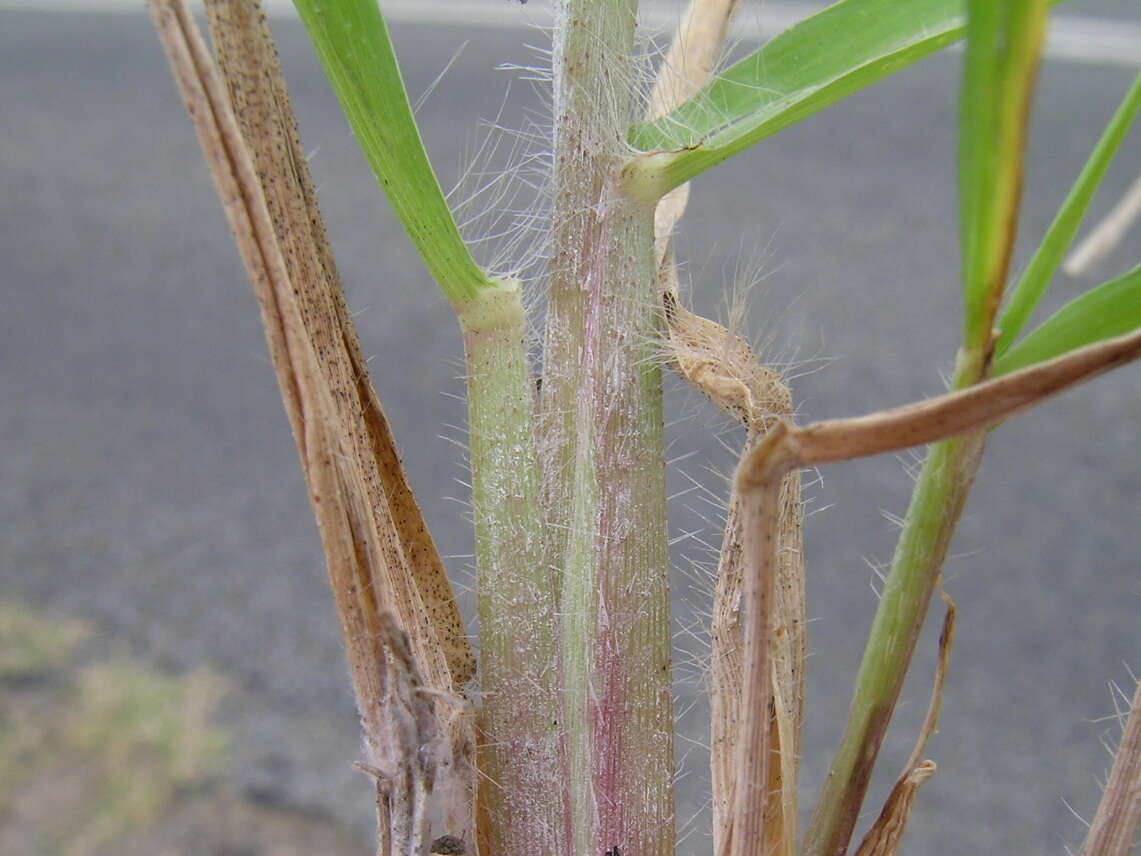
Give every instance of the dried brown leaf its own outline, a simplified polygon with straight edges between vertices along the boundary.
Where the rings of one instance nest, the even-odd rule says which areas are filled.
[[[771,703],[759,708],[742,707],[741,696],[745,682],[741,604],[744,593],[740,502],[735,490],[730,499],[716,585],[712,623],[711,712],[711,750],[715,852],[724,853],[734,839],[732,832],[735,781],[744,773],[737,769],[738,736],[754,715],[766,720],[768,750],[780,763],[765,768],[764,838],[754,843],[766,853],[793,856],[796,838],[799,743],[803,720],[805,640],[804,578],[799,473],[788,473],[780,486],[779,558],[771,598]],[[719,324],[690,312],[679,299],[677,267],[668,242],[687,205],[690,185],[684,184],[662,197],[655,211],[655,239],[670,358],[685,379],[746,426],[747,445],[767,431],[775,419],[792,417],[792,395],[778,373],[763,366],[748,342]],[[667,114],[705,84],[720,55],[739,0],[693,0],[680,24],[670,50],[662,64],[649,104],[648,118]]]
[[[943,692],[955,635],[956,609],[954,602],[941,586],[940,595],[947,607],[938,643],[939,657],[929,706],[915,746],[902,772],[884,804],[878,817],[859,847],[856,856],[894,856],[902,840],[918,788],[936,773],[936,764],[930,760],[920,760],[931,735],[938,730],[938,723],[941,711]]]
[[[918,790],[937,771],[934,761],[926,760],[916,765],[897,781],[876,822],[858,849],[856,856],[893,856],[897,851],[903,836],[913,803]]]
[[[722,53],[732,19],[740,5],[740,0],[692,0],[677,29],[669,51],[663,59],[649,101],[646,119],[651,120],[666,115],[698,91],[706,82]],[[655,230],[658,264],[662,264],[671,234],[684,212],[688,201],[689,187],[688,182],[666,194],[659,202],[655,212]]]
[[[471,770],[460,763],[441,765],[436,758],[470,755],[471,727],[467,717],[439,715],[431,692],[449,694],[471,676],[474,663],[443,568],[403,473],[392,437],[371,385],[342,294],[270,36],[256,2],[214,2],[209,5],[219,51],[228,70],[228,92],[183,0],[151,0],[151,10],[261,307],[263,323],[318,522],[364,730],[367,758],[363,767],[376,775],[380,852],[421,853],[426,842],[427,797],[441,768],[462,779],[460,815],[469,835],[471,810]],[[423,753],[443,733],[444,753]]]
[[[1076,277],[1086,275],[1105,257],[1112,253],[1126,233],[1136,220],[1141,217],[1141,176],[1139,176],[1109,213],[1100,221],[1071,253],[1064,263],[1063,268],[1068,275]]]
[[[367,366],[348,311],[271,34],[257,0],[208,0],[206,5],[217,57],[241,131],[252,156],[308,336],[320,358],[320,370],[335,406],[337,420],[365,486],[385,555],[385,570],[378,582],[385,608],[393,609],[409,632],[429,685],[441,689],[461,688],[474,674],[474,658],[444,566],[408,484],[390,429],[368,375]]]

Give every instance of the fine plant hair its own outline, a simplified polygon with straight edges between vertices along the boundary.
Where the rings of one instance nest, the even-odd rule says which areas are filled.
[[[1024,334],[1141,102],[1141,76],[1129,90],[1025,272],[1011,276],[1028,113],[1048,15],[1048,0],[951,0],[839,0],[732,63],[724,50],[740,0],[692,0],[665,53],[637,34],[638,0],[563,0],[557,4],[548,66],[522,72],[528,83],[549,87],[549,118],[528,116],[521,132],[506,128],[507,100],[478,134],[458,184],[445,196],[426,153],[377,0],[296,0],[304,24],[372,169],[427,268],[455,311],[465,350],[468,424],[451,428],[470,455],[462,515],[474,528],[479,655],[411,487],[347,308],[269,29],[257,0],[206,0],[213,57],[183,0],[148,0],[252,283],[323,544],[364,739],[360,769],[377,802],[377,856],[536,854],[555,856],[666,856],[690,850],[695,824],[676,817],[677,757],[708,751],[712,847],[717,856],[885,856],[898,852],[920,789],[937,772],[926,743],[937,728],[958,614],[942,570],[992,429],[1055,395],[1141,357],[1141,266],[1096,287]],[[798,365],[743,328],[739,308],[758,280],[760,259],[747,263],[724,325],[692,311],[672,238],[685,212],[691,179],[747,148],[965,36],[959,155],[964,319],[962,341],[945,395],[871,414],[800,425],[789,380]],[[849,716],[807,829],[800,834],[799,772],[805,710],[804,490],[831,463],[925,446],[925,457],[912,459],[914,490],[891,563],[871,566],[879,602],[854,687]],[[721,495],[702,484],[688,497],[722,534],[719,547],[688,531],[677,537],[697,549],[690,578],[710,603],[675,625],[670,603],[666,468],[687,456],[669,446],[662,398],[667,370],[723,412],[719,439],[737,461]],[[868,785],[926,616],[938,592],[943,617],[927,712],[906,765],[856,845]],[[1083,856],[1127,856],[1141,815],[1141,686],[1137,687]],[[711,706],[708,736],[680,735],[671,689],[685,679],[703,684]]]

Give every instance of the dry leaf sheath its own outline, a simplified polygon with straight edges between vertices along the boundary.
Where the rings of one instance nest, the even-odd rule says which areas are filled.
[[[475,661],[443,563],[408,485],[391,433],[371,382],[354,326],[350,319],[272,39],[257,0],[208,0],[206,6],[217,59],[229,92],[231,105],[265,192],[268,208],[306,328],[321,359],[321,369],[368,490],[369,505],[376,510],[378,532],[386,533],[391,565],[406,565],[406,572],[388,572],[396,603],[423,603],[422,616],[413,611],[401,615],[402,625],[419,629],[412,637],[420,662],[431,663],[435,655],[428,653],[431,647],[442,647],[449,680],[437,664],[428,669],[431,684],[443,690],[463,685],[474,676]],[[402,595],[406,577],[412,577],[417,597]],[[438,635],[438,644],[426,641]]]
[[[422,730],[425,707],[442,708],[432,700],[400,687],[412,672],[434,691],[453,693],[473,674],[474,663],[440,559],[407,484],[388,425],[372,387],[343,298],[275,56],[256,3],[213,3],[210,16],[221,22],[219,48],[229,67],[229,95],[185,6],[178,0],[151,0],[152,12],[262,309],[263,322],[319,526],[365,734],[368,766],[384,774],[377,791],[383,839],[387,836],[393,853],[417,853],[426,815],[423,802],[437,775],[406,756],[409,744],[391,729],[392,706],[416,711],[412,718]],[[464,760],[470,753],[470,738],[461,716],[433,712],[435,732],[450,736],[459,779],[468,779]],[[393,610],[410,637],[408,657],[393,656],[394,630],[385,631],[386,610]],[[447,813],[461,823],[471,808],[451,806]],[[461,799],[470,803],[470,785],[460,785]]]
[[[1128,856],[1133,852],[1141,821],[1141,682],[1137,682],[1124,730],[1104,792],[1081,851],[1081,856]]]

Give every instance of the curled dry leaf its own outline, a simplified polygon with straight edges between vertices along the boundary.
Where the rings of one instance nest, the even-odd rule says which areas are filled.
[[[929,706],[915,746],[902,772],[889,795],[877,819],[861,843],[856,856],[894,856],[900,846],[918,789],[936,773],[936,764],[930,760],[920,760],[931,735],[937,731],[941,709],[943,692],[955,635],[956,605],[940,585],[940,595],[947,608],[938,644],[939,657]]]
[[[769,770],[765,834],[771,852],[790,853],[796,839],[796,782],[804,704],[805,616],[804,577],[799,471],[785,474],[779,493],[779,552],[771,611],[772,691],[770,750],[781,760]],[[747,445],[766,432],[778,418],[792,416],[792,395],[776,371],[763,367],[748,343],[722,326],[686,310],[670,289],[663,292],[671,356],[683,377],[747,427]],[[741,695],[744,684],[742,612],[741,603],[744,590],[743,537],[739,494],[731,493],[717,575],[712,619],[711,704],[711,754],[715,839],[728,840],[735,779],[735,748],[742,725]]]
[[[765,706],[770,748],[780,763],[767,766],[763,840],[755,843],[764,852],[791,855],[795,848],[797,809],[796,799],[800,736],[803,719],[805,640],[804,577],[799,473],[789,472],[780,486],[779,559],[771,609],[771,705]],[[748,446],[779,418],[792,418],[792,395],[778,373],[762,365],[747,341],[720,325],[689,311],[680,301],[676,263],[668,242],[685,209],[690,187],[686,183],[662,197],[655,211],[655,245],[670,358],[685,379],[746,426]],[[743,725],[742,692],[744,684],[742,602],[744,589],[741,511],[736,489],[730,498],[715,590],[711,635],[711,755],[715,852],[723,853],[733,840],[732,824],[738,736]],[[650,99],[648,118],[664,115],[695,93],[706,82],[720,56],[739,0],[692,0],[661,68]]]
[[[875,824],[859,847],[856,856],[893,856],[897,851],[902,838],[914,799],[919,789],[936,771],[935,762],[926,759],[911,769],[897,781]]]

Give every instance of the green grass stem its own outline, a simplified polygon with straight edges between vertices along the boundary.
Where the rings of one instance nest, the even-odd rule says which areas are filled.
[[[985,434],[978,432],[932,445],[917,482],[860,665],[846,730],[828,773],[822,793],[810,823],[803,850],[804,856],[829,856],[845,852],[866,793],[872,770],[893,712],[956,527],[981,458]]]
[[[964,348],[984,363],[990,359],[994,324],[1006,281],[1015,238],[1022,184],[1022,161],[1033,87],[1046,28],[1048,7],[1046,0],[968,0],[968,34],[960,108],[959,178],[960,195],[960,229],[964,298]]]
[[[1027,120],[1048,8],[1047,0],[968,0],[968,39],[961,99],[959,168],[965,315],[964,343],[958,357],[952,389],[963,389],[988,378],[993,348],[992,327],[1006,278],[1017,225]],[[981,461],[987,433],[978,431],[931,446],[914,491],[860,666],[845,732],[835,755],[807,832],[804,856],[831,856],[846,852],[885,735],[955,531]]]
[[[561,564],[572,502],[571,487],[574,477],[576,403],[581,382],[581,351],[585,299],[583,286],[593,250],[594,212],[607,176],[627,151],[617,133],[629,123],[625,111],[618,106],[629,101],[625,86],[629,78],[637,8],[637,0],[569,0],[561,9],[553,65],[555,78],[553,199],[552,204],[552,252],[544,349],[544,373],[540,406],[540,432],[544,461],[544,500],[550,526],[550,562]]]
[[[551,562],[561,568],[562,667],[568,761],[566,780],[572,800],[571,853],[600,854],[616,849],[641,856],[674,856],[674,824],[668,544],[666,530],[661,376],[655,358],[658,316],[651,205],[623,198],[617,189],[617,171],[630,154],[624,134],[639,107],[632,97],[636,0],[569,0],[560,8],[555,53],[553,256],[546,331],[540,429]]]
[[[461,319],[467,356],[470,435],[477,558],[483,704],[480,713],[479,768],[486,781],[480,789],[481,848],[493,853],[564,853],[560,837],[551,833],[562,827],[565,816],[565,791],[552,785],[560,776],[559,710],[557,693],[556,606],[552,570],[544,561],[539,465],[533,426],[534,389],[526,352],[526,320],[518,289],[492,293],[474,303]]]
[[[670,613],[661,373],[653,352],[656,321],[652,209],[618,199],[600,219],[601,256],[589,280],[583,343],[583,390],[577,406],[573,501],[563,583],[563,665],[570,760],[569,780],[574,799],[575,853],[603,853],[618,847],[622,853],[674,856],[674,832]]]

